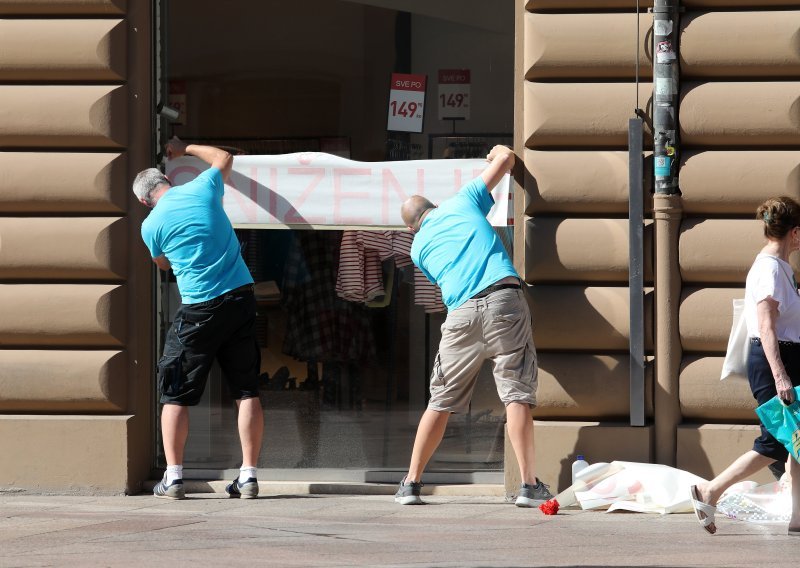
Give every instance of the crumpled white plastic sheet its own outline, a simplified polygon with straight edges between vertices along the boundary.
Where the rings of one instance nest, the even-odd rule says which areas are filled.
[[[717,511],[730,518],[758,523],[786,523],[790,520],[792,504],[791,487],[791,480],[788,474],[784,474],[780,481],[760,485],[752,481],[745,481],[733,485],[723,494],[717,504]]]
[[[608,513],[617,510],[660,514],[692,512],[692,508],[689,487],[706,480],[691,473],[664,465],[616,461],[609,463],[596,463],[581,471],[576,477],[576,483],[557,497],[560,506],[565,507],[578,503],[584,510],[608,508]]]
[[[707,481],[691,473],[664,465],[617,461],[609,463],[602,462],[593,464],[576,475],[576,483],[556,496],[561,507],[579,506],[585,510],[606,508],[608,512],[619,510],[648,513],[693,513],[689,487]],[[792,503],[791,492],[791,479],[787,473],[779,481],[761,485],[752,481],[745,481],[732,485],[722,496],[717,504],[717,512],[733,519],[759,523],[786,523],[790,520]]]

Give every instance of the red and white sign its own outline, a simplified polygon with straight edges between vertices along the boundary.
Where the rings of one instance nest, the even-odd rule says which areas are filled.
[[[392,75],[389,102],[387,129],[391,131],[422,132],[426,86],[426,75],[403,74],[393,73]]]
[[[470,88],[471,78],[469,69],[443,69],[438,71],[438,116],[440,120],[451,119],[470,119]]]
[[[237,227],[274,226],[358,227],[368,229],[405,229],[399,209],[403,201],[414,194],[423,195],[436,204],[454,195],[462,186],[481,174],[488,164],[484,159],[453,159],[371,162],[359,162],[324,153],[309,152],[280,155],[248,155],[235,157],[231,175],[225,187],[223,206],[232,223]],[[495,203],[487,218],[496,227],[514,223],[510,198],[510,177],[506,175],[492,192]],[[166,173],[177,186],[186,183],[210,166],[196,157],[187,156],[167,161]]]

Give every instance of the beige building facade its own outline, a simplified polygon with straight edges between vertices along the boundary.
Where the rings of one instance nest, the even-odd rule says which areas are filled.
[[[118,0],[72,1],[0,2],[0,281],[0,446],[5,457],[0,468],[2,486],[65,491],[130,491],[149,476],[153,443],[152,364],[152,321],[145,315],[152,300],[151,264],[141,247],[138,231],[143,212],[133,205],[128,187],[133,174],[152,162],[151,13],[149,3]]]
[[[629,389],[628,196],[627,124],[637,103],[651,115],[652,17],[644,1],[637,20],[634,0],[515,0],[507,34],[514,34],[513,140],[524,164],[516,174],[515,263],[529,288],[540,367],[539,405],[534,412],[539,477],[562,489],[576,452],[591,462],[617,460],[665,463],[710,478],[750,446],[757,430],[754,402],[745,382],[718,381],[730,324],[731,300],[741,295],[745,274],[762,238],[752,213],[764,198],[781,194],[800,196],[800,3],[787,1],[685,0],[680,18],[679,196],[654,195],[645,179],[645,426],[631,426]],[[156,7],[143,0],[0,0],[0,456],[0,487],[81,492],[136,492],[157,468],[155,376],[157,347],[154,269],[138,234],[145,213],[128,189],[136,172],[156,162]],[[423,2],[364,2],[364,18],[389,33],[394,20],[370,9],[427,10]],[[513,486],[516,472],[506,443],[506,481]],[[647,130],[645,148],[652,147],[652,134]],[[373,88],[384,80],[371,76]]]

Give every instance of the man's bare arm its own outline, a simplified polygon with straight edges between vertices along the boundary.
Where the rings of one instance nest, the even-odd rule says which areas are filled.
[[[158,268],[165,272],[171,270],[171,264],[167,258],[163,255],[152,259],[154,263],[158,266]]]
[[[188,144],[175,137],[166,144],[166,151],[168,159],[172,159],[180,157],[186,154],[192,155],[199,158],[220,170],[222,175],[223,181],[227,182],[232,168],[233,160],[233,156],[226,151],[216,147],[194,144]]]
[[[491,164],[482,172],[481,176],[488,190],[491,191],[500,181],[505,174],[511,171],[514,165],[516,157],[512,150],[505,146],[499,145],[495,145],[487,156],[487,161]]]

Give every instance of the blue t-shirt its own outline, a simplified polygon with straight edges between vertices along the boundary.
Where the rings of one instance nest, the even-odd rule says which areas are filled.
[[[207,301],[235,288],[254,282],[241,255],[239,243],[229,219],[223,209],[222,200],[224,185],[220,169],[212,167],[204,171],[193,180],[183,185],[173,187],[163,194],[142,225],[141,232],[143,240],[154,258],[164,255],[171,262],[183,303],[192,304]]]
[[[449,310],[455,309],[481,290],[508,276],[519,277],[499,237],[486,218],[494,202],[482,178],[478,177],[466,185],[454,196],[446,200],[426,215],[411,247],[411,258],[429,280],[440,287],[444,302]]]

